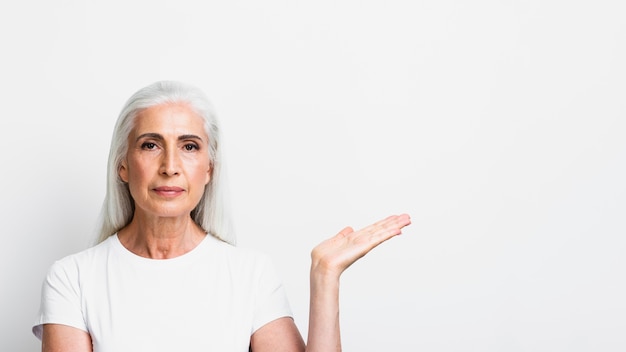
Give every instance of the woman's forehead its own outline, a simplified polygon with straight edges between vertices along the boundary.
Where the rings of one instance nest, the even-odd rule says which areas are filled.
[[[186,104],[179,103],[177,104],[164,104],[151,107],[143,110],[136,115],[133,131],[135,135],[140,135],[144,133],[158,133],[164,135],[177,135],[194,134],[207,137],[203,118],[201,117]]]

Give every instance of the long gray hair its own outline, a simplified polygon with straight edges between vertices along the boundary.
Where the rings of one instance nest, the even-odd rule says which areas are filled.
[[[142,110],[158,105],[176,103],[185,103],[204,120],[205,131],[209,137],[209,155],[212,167],[212,173],[210,181],[205,188],[203,196],[191,213],[193,220],[208,233],[219,239],[231,244],[235,244],[235,239],[226,209],[223,183],[221,179],[222,167],[219,128],[213,108],[205,94],[199,89],[193,86],[179,82],[171,81],[160,81],[143,88],[136,92],[125,104],[117,120],[113,134],[108,161],[106,194],[101,213],[97,241],[101,242],[130,223],[134,212],[134,203],[127,185],[119,177],[120,166],[128,151],[128,138],[134,125],[135,119]]]

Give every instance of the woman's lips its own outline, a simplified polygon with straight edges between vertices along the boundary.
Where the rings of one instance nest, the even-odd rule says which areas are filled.
[[[180,195],[184,192],[184,189],[179,187],[169,186],[161,186],[153,189],[156,193],[162,196],[167,197],[176,197]]]

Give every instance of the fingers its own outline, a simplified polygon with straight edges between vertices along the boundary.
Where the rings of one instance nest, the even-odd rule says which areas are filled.
[[[394,215],[386,218],[364,228],[359,231],[359,235],[365,235],[372,248],[376,246],[390,238],[400,234],[402,229],[403,228],[411,223],[410,218],[408,214],[402,214],[400,215]]]
[[[373,233],[378,230],[385,229],[393,229],[395,228],[400,229],[411,224],[410,216],[407,214],[403,214],[399,215],[393,215],[381,220],[362,229],[358,232],[364,231],[363,232]],[[337,236],[342,237],[354,232],[353,227],[346,227],[337,234]]]
[[[410,218],[408,214],[404,214],[400,215],[396,215],[390,216],[386,218],[364,228],[361,230],[371,234],[379,232],[384,232],[391,231],[395,233],[396,229],[399,234],[401,229],[407,226],[411,223]]]
[[[399,215],[393,216],[388,218],[388,222],[385,225],[390,229],[397,229],[399,234],[401,230],[403,227],[410,225],[411,221],[409,215],[407,214],[401,214],[403,215]]]
[[[400,215],[393,215],[388,217],[373,224],[373,226],[376,226],[391,227],[395,226],[399,228],[403,228],[411,223],[409,214],[402,214]]]

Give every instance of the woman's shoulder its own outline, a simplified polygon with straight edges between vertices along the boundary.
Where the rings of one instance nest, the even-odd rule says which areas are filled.
[[[75,253],[67,255],[55,261],[50,267],[49,272],[60,271],[73,272],[85,267],[97,260],[109,252],[114,241],[116,240],[114,236],[111,236],[104,241]]]
[[[213,256],[217,255],[217,258],[223,259],[228,262],[245,266],[263,266],[271,263],[270,257],[265,253],[260,250],[254,248],[229,244],[209,235],[212,238],[206,238],[209,242],[207,247],[214,251]]]

